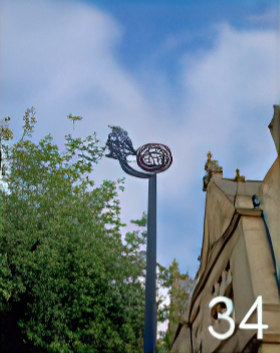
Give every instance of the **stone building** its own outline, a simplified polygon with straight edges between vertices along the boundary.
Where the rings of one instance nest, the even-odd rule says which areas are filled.
[[[205,167],[207,174],[203,180],[206,197],[204,229],[200,268],[197,273],[195,286],[189,304],[189,310],[177,328],[172,347],[171,353],[275,353],[280,352],[280,307],[279,284],[280,244],[280,173],[279,150],[280,128],[280,113],[279,106],[274,106],[274,116],[269,126],[277,151],[277,158],[262,181],[248,180],[241,176],[238,169],[234,179],[223,179],[223,171],[217,161],[213,161],[210,152]],[[228,307],[220,301],[210,309],[208,304],[218,296],[229,298],[233,304],[233,311],[229,316],[234,320],[235,326],[231,335],[225,339],[219,339],[210,334],[209,325],[216,333],[223,334],[229,330],[229,323],[224,319],[218,318],[219,313],[223,315]],[[246,325],[259,322],[257,313],[262,314],[262,323],[269,326],[263,330],[263,338],[256,328],[250,329],[239,328],[240,324],[260,295],[263,300],[246,321]]]

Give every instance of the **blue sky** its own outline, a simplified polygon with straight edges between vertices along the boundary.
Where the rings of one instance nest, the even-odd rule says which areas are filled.
[[[201,190],[207,151],[211,150],[224,169],[224,176],[233,179],[237,166],[248,179],[262,179],[276,157],[275,149],[267,127],[272,117],[274,104],[279,104],[279,2],[272,0],[261,1],[251,0],[189,1],[185,0],[137,1],[106,1],[3,0],[1,15],[1,117],[12,116],[12,126],[19,137],[22,116],[26,108],[32,106],[36,107],[38,123],[35,139],[51,133],[58,144],[62,146],[64,134],[74,132],[66,116],[70,113],[83,116],[83,121],[76,125],[75,134],[84,136],[95,131],[104,145],[108,134],[108,124],[120,125],[127,130],[136,148],[148,142],[159,142],[169,145],[174,154],[174,163],[168,171],[158,176],[158,260],[164,265],[169,265],[174,257],[179,261],[181,270],[194,275],[197,269],[202,238],[205,194]],[[126,176],[126,191],[120,196],[124,221],[138,218],[147,207],[147,181]],[[116,161],[103,159],[96,168],[93,177],[99,183],[104,179],[115,179],[125,176]]]

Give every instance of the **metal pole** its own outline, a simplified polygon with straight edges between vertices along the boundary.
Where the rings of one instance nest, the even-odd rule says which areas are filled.
[[[141,178],[149,179],[148,206],[147,244],[146,284],[145,291],[145,315],[144,338],[144,353],[156,353],[157,323],[156,290],[156,173],[162,172],[168,169],[172,163],[173,158],[169,147],[165,145],[156,143],[146,144],[135,150],[127,132],[118,126],[109,126],[112,130],[108,137],[106,144],[110,152],[105,156],[118,160],[122,169],[127,173],[133,176]],[[130,155],[136,156],[138,166],[146,173],[133,169],[128,163],[127,157]]]
[[[146,279],[146,300],[145,315],[144,338],[144,353],[155,353],[156,351],[157,320],[156,295],[156,174],[153,174],[149,179],[148,206],[148,214],[147,237],[147,256]]]

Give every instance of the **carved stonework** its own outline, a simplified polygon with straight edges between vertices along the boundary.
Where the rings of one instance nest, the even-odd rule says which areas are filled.
[[[274,115],[268,127],[269,127],[271,134],[275,144],[278,155],[279,155],[280,151],[280,113],[280,109],[279,105],[274,105]]]
[[[235,178],[226,179],[222,175],[222,168],[216,160],[212,160],[212,153],[208,152],[205,167],[206,174],[203,179],[203,189],[206,193],[205,211],[202,250],[199,258],[200,266],[195,278],[195,286],[190,299],[188,310],[185,316],[185,321],[178,326],[172,348],[170,353],[272,353],[280,352],[280,286],[279,281],[280,257],[280,225],[279,221],[280,207],[280,162],[279,155],[280,123],[280,107],[275,105],[273,119],[269,126],[278,154],[275,161],[263,180],[246,180],[237,168]],[[258,310],[254,310],[250,317],[246,316],[258,297],[262,298],[261,310],[262,314],[262,324],[267,325],[262,336],[258,337],[257,328],[246,329],[239,326],[246,319],[246,324],[258,323]],[[212,333],[225,334],[229,329],[229,325],[223,316],[218,315],[226,310],[226,303],[232,301],[233,309],[229,315],[234,323],[234,332],[224,340]],[[231,301],[216,301],[214,306],[210,305],[211,301],[218,297],[225,297]]]
[[[230,268],[227,272],[227,270],[224,270],[218,280],[214,285],[213,292],[214,290],[213,297],[221,296],[225,296],[230,298],[231,300],[232,298],[231,292],[232,288],[232,274]]]
[[[259,339],[258,341],[256,337],[252,338],[254,339],[251,339],[242,352],[243,353],[261,353],[259,349],[261,343]]]
[[[206,191],[209,183],[213,174],[214,173],[218,173],[222,174],[223,172],[223,168],[220,166],[218,161],[216,160],[212,160],[212,153],[209,151],[207,154],[207,160],[204,168],[207,173],[203,178],[203,191]]]
[[[236,181],[243,182],[245,181],[245,176],[241,176],[240,174],[240,170],[238,169],[236,169],[236,175],[234,180]]]
[[[217,171],[218,172],[222,172],[223,168],[220,166],[218,161],[216,160],[212,160],[212,153],[209,151],[207,154],[207,160],[205,164],[205,170],[209,175],[209,173]]]

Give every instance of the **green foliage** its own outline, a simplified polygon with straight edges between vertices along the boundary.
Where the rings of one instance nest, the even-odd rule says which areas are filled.
[[[74,116],[71,114],[70,113],[67,117],[68,119],[73,121],[73,124],[75,121],[79,121],[83,119],[82,118],[81,116]]]
[[[5,116],[4,122],[0,124],[0,142],[2,146],[2,140],[5,141],[11,140],[13,138],[13,134],[12,130],[8,127],[9,122],[11,119],[8,115],[6,118]]]
[[[91,178],[94,166],[103,157],[104,148],[100,146],[95,133],[83,139],[65,135],[65,152],[61,152],[49,134],[37,143],[32,142],[32,135],[36,122],[34,107],[26,110],[23,120],[23,133],[18,142],[11,143],[12,132],[6,124],[0,131],[1,152],[3,156],[1,198],[1,270],[0,309],[2,317],[15,316],[25,340],[30,343],[27,352],[88,353],[140,353],[143,349],[144,309],[145,298],[146,234],[147,216],[144,212],[142,219],[130,221],[134,229],[123,236],[118,191],[124,191],[124,178],[115,181],[105,180],[98,188]],[[171,297],[171,306],[162,306],[164,296],[158,296],[158,323],[170,318],[170,324],[178,323],[181,310],[186,304],[189,288],[177,288],[174,284],[179,279],[189,280],[188,274],[182,276],[178,269],[178,264],[175,260],[168,269],[158,264],[158,285],[168,289]],[[167,352],[172,342],[172,328],[159,341],[159,352]],[[67,116],[74,122],[82,119],[71,115]],[[5,331],[1,335],[5,342]]]
[[[178,262],[174,259],[170,266],[167,268],[158,264],[159,272],[158,277],[158,281],[161,287],[168,289],[168,293],[170,300],[170,304],[162,306],[158,311],[161,322],[167,319],[169,320],[167,332],[161,332],[158,342],[158,353],[164,353],[170,351],[176,331],[178,325],[186,313],[188,308],[188,302],[192,288],[193,288],[194,282],[187,273],[184,274],[180,273]]]
[[[1,312],[7,314],[19,301],[24,307],[24,315],[18,318],[21,329],[27,339],[48,352],[134,353],[142,350],[144,288],[139,276],[143,274],[144,258],[137,246],[144,243],[145,233],[137,231],[127,234],[125,244],[121,238],[120,206],[117,191],[123,181],[116,182],[105,180],[98,188],[90,178],[94,166],[103,155],[104,148],[100,147],[95,134],[82,139],[67,135],[65,139],[65,152],[61,153],[49,134],[36,144],[30,140],[35,123],[34,110],[27,110],[24,119],[24,128],[22,138],[11,146],[5,145],[5,156],[6,172],[2,179],[7,186],[1,193]]]
[[[79,121],[83,119],[81,116],[73,116],[72,114],[68,114],[70,115],[67,115],[67,117],[70,121],[71,119],[73,124],[73,128],[74,130],[74,125],[76,121]]]

